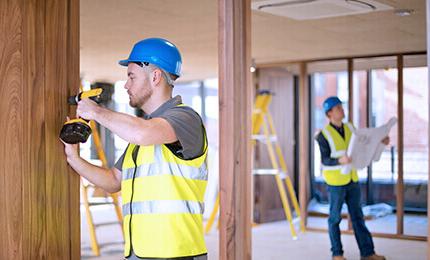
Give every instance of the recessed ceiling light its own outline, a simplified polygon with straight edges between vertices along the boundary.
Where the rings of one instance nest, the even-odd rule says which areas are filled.
[[[408,16],[412,14],[415,11],[412,9],[396,9],[395,11],[394,9],[394,14],[402,17],[404,16]]]

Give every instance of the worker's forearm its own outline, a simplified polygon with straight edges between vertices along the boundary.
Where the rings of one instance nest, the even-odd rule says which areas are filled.
[[[142,127],[145,127],[145,120],[143,120],[127,114],[113,111],[102,107],[100,107],[95,119],[99,123],[123,139],[130,143],[140,144],[141,140],[141,136],[140,135]]]
[[[319,133],[316,139],[319,145],[321,157],[321,161],[323,165],[328,166],[334,166],[339,165],[339,162],[337,158],[332,158],[331,156],[331,152],[330,147],[328,142],[325,138],[322,133]]]
[[[95,185],[102,188],[111,194],[120,190],[121,184],[119,180],[115,177],[113,171],[109,169],[103,168],[89,163],[80,157],[73,157],[71,158],[66,158],[69,164],[78,174],[86,179]]]
[[[321,161],[323,165],[328,166],[333,166],[340,165],[338,158],[332,158],[328,156],[323,157],[322,155]]]

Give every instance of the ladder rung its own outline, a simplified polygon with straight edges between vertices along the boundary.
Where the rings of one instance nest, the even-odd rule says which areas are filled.
[[[270,169],[254,169],[253,172],[254,175],[275,175],[279,174],[279,175],[281,179],[285,179],[286,178],[286,174],[282,171],[280,171],[276,169],[272,169],[268,168]]]
[[[279,173],[279,170],[275,169],[255,169],[251,172],[253,172],[253,174],[258,175],[275,175]]]
[[[117,221],[114,221],[110,222],[106,222],[95,224],[93,225],[96,227],[111,225],[117,224],[121,225],[121,223]]]
[[[265,136],[267,135],[252,135],[252,139],[255,140],[262,141],[266,141],[277,142],[277,136],[273,135]]]
[[[89,202],[88,204],[89,206],[93,206],[108,205],[114,205],[114,203],[112,202]]]

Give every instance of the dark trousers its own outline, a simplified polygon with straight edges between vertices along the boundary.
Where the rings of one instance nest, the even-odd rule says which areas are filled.
[[[374,254],[374,244],[370,233],[365,225],[364,219],[360,202],[360,190],[358,182],[350,182],[349,184],[342,186],[328,186],[329,194],[330,207],[329,220],[328,218],[329,233],[331,244],[332,256],[339,256],[343,255],[343,250],[341,241],[341,237],[339,225],[341,221],[341,214],[342,204],[346,202],[351,219],[356,240],[357,241],[361,256],[365,257]]]

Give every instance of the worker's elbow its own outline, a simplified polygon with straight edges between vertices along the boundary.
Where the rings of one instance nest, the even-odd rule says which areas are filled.
[[[122,189],[118,188],[114,188],[109,191],[108,192],[112,194],[112,193],[116,193],[120,191]]]
[[[105,189],[107,191],[105,192],[111,193],[115,193],[120,191],[121,189],[121,185],[115,185],[111,186]]]
[[[145,146],[151,144],[147,141],[149,140],[148,136],[142,133],[138,133],[140,134],[136,134],[134,138],[134,142],[131,142],[138,145]]]
[[[115,178],[105,190],[110,193],[115,193],[120,191],[121,189],[121,181],[120,181],[116,179]]]

